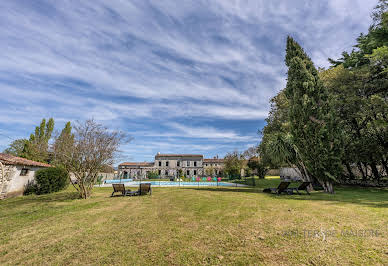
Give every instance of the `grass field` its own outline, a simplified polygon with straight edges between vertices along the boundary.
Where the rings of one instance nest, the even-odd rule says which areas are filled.
[[[322,265],[343,264],[383,265],[388,262],[388,189],[337,188],[334,196],[315,191],[312,195],[269,195],[261,192],[263,187],[273,186],[280,181],[276,178],[265,180],[259,180],[256,188],[155,188],[152,196],[110,198],[111,188],[96,188],[92,197],[86,200],[79,200],[72,189],[48,195],[19,197],[0,201],[0,264],[117,264],[121,265],[136,264],[168,265],[173,264],[306,264]],[[364,230],[375,230],[365,234]]]

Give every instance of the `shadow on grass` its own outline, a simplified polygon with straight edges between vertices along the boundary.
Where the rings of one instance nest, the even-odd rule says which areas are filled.
[[[287,195],[283,194],[281,195],[266,193],[262,192],[262,188],[228,188],[220,187],[216,188],[210,187],[203,187],[201,188],[183,188],[188,189],[202,191],[220,192],[243,193],[260,193],[275,200],[281,199],[305,201],[324,201],[336,204],[348,203],[377,208],[388,208],[388,189],[380,188],[360,188],[338,187],[335,190],[335,194],[328,194],[322,191],[315,191],[308,195],[302,190],[301,195],[293,194],[295,195]]]
[[[15,197],[0,201],[0,205],[4,206],[7,205],[7,207],[15,206],[20,205],[26,203],[45,203],[62,202],[69,201],[77,199],[79,199],[79,193],[77,192],[62,191],[54,193],[39,195],[32,194],[30,195]]]
[[[224,192],[237,192],[254,193],[258,193],[262,192],[262,189],[258,188],[250,188],[232,187],[227,188],[223,187],[200,187],[196,188],[192,187],[183,187],[180,189],[185,189],[203,191]]]
[[[388,190],[385,188],[371,188],[349,187],[342,187],[338,186],[340,187],[335,187],[335,194],[330,194],[323,192],[312,192],[311,198],[307,197],[290,197],[291,200],[307,200],[324,201],[331,202],[336,204],[347,203],[376,208],[388,208]]]

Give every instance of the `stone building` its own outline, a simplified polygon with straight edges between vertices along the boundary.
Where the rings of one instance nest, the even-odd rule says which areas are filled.
[[[28,182],[32,182],[34,180],[35,172],[40,169],[50,167],[50,165],[45,163],[37,162],[23,158],[14,156],[8,154],[0,153],[0,199],[15,196],[22,195]]]
[[[130,178],[135,179],[146,178],[150,172],[157,174],[160,178],[176,178],[184,175],[187,177],[207,176],[206,168],[214,169],[214,175],[218,175],[222,173],[223,163],[223,159],[204,159],[203,155],[195,154],[163,154],[157,153],[154,162],[125,162],[119,165],[118,169],[120,178]]]
[[[146,178],[150,172],[154,172],[155,171],[153,162],[125,162],[121,164],[120,164],[118,168],[118,175],[122,178],[126,179],[127,178],[132,178],[137,179]]]
[[[206,175],[216,176],[220,176],[223,175],[224,163],[224,159],[219,159],[216,157],[212,159],[204,159],[203,163],[204,165],[204,170]]]

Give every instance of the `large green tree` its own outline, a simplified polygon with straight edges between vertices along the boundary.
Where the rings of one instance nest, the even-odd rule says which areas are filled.
[[[313,181],[313,177],[310,176],[294,142],[292,137],[289,116],[290,104],[285,94],[285,90],[282,90],[270,100],[271,106],[268,117],[266,120],[267,123],[261,132],[262,140],[259,146],[259,150],[261,161],[264,165],[273,168],[286,167],[284,166],[295,167],[304,181]]]
[[[224,158],[225,165],[224,167],[224,171],[228,177],[232,179],[241,178],[241,171],[243,168],[244,161],[242,156],[239,152],[235,151],[233,152],[227,153],[225,157]]]
[[[319,73],[325,85],[335,97],[333,103],[340,119],[338,126],[343,130],[344,150],[343,163],[346,169],[345,178],[355,179],[361,176],[363,180],[372,179],[379,180],[384,174],[388,172],[387,162],[388,146],[388,125],[387,121],[388,105],[387,97],[386,93],[367,93],[369,86],[364,82],[371,74],[367,65],[360,68],[347,69],[341,65]]]
[[[288,37],[287,41],[286,56],[286,64],[288,68],[288,74],[287,85],[285,91],[285,95],[289,102],[289,117],[291,140],[295,147],[308,172],[321,183],[326,192],[333,193],[333,182],[337,177],[341,175],[342,169],[341,165],[342,151],[341,131],[338,127],[338,120],[336,112],[332,105],[328,90],[323,85],[319,77],[318,72],[313,63],[301,47],[292,37]]]
[[[367,34],[361,34],[357,40],[357,44],[351,53],[343,52],[343,57],[338,60],[329,59],[333,64],[332,68],[319,73],[326,86],[335,97],[334,103],[339,115],[341,122],[340,126],[343,130],[345,143],[345,154],[343,162],[347,170],[347,177],[353,179],[361,175],[364,180],[369,179],[380,180],[383,176],[388,174],[388,82],[388,0],[380,0],[372,15],[373,23],[370,27]]]
[[[46,119],[42,119],[40,125],[35,128],[34,134],[31,134],[29,139],[25,145],[23,150],[22,157],[32,160],[42,162],[49,162],[49,152],[48,154],[49,141],[52,135],[54,128],[54,119],[50,118],[46,124]]]
[[[10,154],[16,156],[22,156],[24,148],[28,140],[26,139],[15,139],[9,146],[9,147],[4,150],[4,153]]]
[[[379,181],[383,176],[388,174],[388,38],[388,0],[380,0],[372,15],[373,23],[366,34],[361,34],[353,51],[349,53],[344,52],[343,57],[337,60],[328,59],[334,64],[329,70],[321,70],[318,74],[313,64],[301,47],[292,38],[288,38],[286,63],[289,68],[287,88],[271,99],[271,109],[266,120],[267,124],[262,131],[262,139],[259,149],[261,158],[269,165],[273,167],[289,166],[296,167],[306,180],[319,179],[327,191],[331,190],[331,180],[357,179],[361,176],[363,180],[371,179]]]
[[[61,160],[60,158],[64,157],[68,157],[72,155],[66,153],[69,152],[68,147],[70,147],[74,145],[74,134],[72,133],[72,129],[71,122],[67,122],[61,132],[55,140],[54,142],[53,149],[53,164],[57,165],[61,165]]]
[[[357,38],[357,42],[353,50],[349,53],[345,51],[342,54],[342,58],[337,60],[329,59],[330,62],[335,66],[342,65],[346,68],[355,68],[371,64],[366,55],[372,54],[374,50],[384,46],[388,46],[388,0],[380,0],[378,4],[375,8],[372,14],[373,22],[369,29],[367,34],[362,34]]]

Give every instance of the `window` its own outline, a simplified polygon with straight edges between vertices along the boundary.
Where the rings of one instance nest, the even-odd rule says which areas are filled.
[[[169,165],[169,162],[167,160],[166,162],[166,167],[170,166]]]
[[[190,164],[190,161],[187,161],[187,165],[189,168]]]
[[[27,175],[29,171],[29,169],[23,168],[20,173],[20,176],[27,176]]]
[[[190,175],[190,170],[187,170],[187,175]]]
[[[161,174],[161,170],[158,170],[159,177]]]
[[[159,166],[162,166],[162,162],[160,160],[159,162]]]
[[[194,167],[198,166],[197,165],[197,162],[195,160],[194,162]]]
[[[177,165],[179,168],[180,164],[180,161],[177,161]]]
[[[197,175],[197,171],[195,169],[194,171],[194,175]]]
[[[168,176],[168,170],[166,170],[165,173],[166,176]]]

